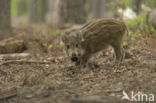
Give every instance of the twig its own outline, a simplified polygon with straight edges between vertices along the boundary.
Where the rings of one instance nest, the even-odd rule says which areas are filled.
[[[0,54],[0,59],[11,59],[9,58],[13,59],[11,58],[17,58],[30,57],[32,55],[28,53],[14,53],[12,54]]]
[[[3,65],[5,65],[13,63],[18,63],[22,64],[25,63],[29,64],[33,63],[44,64],[50,64],[51,62],[38,61],[34,61],[30,60],[32,61],[20,60],[7,60],[9,61],[0,62],[0,66]]]

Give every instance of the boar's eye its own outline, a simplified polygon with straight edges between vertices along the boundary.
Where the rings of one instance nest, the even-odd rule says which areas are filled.
[[[76,48],[79,48],[79,44],[77,42],[76,44]]]
[[[69,45],[66,45],[66,48],[69,49]]]

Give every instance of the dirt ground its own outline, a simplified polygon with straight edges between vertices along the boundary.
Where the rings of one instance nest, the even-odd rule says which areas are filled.
[[[8,88],[16,88],[17,92],[15,96],[4,99],[0,99],[0,103],[69,103],[71,98],[76,98],[97,96],[104,97],[115,97],[121,99],[123,95],[123,90],[130,94],[131,91],[140,91],[144,93],[151,93],[156,95],[156,39],[149,38],[145,37],[138,37],[131,42],[126,49],[126,56],[125,60],[120,67],[113,67],[113,53],[111,48],[103,51],[93,56],[93,57],[89,62],[89,66],[85,68],[78,68],[71,66],[71,63],[66,55],[62,46],[60,46],[60,36],[58,35],[48,36],[51,30],[43,27],[42,29],[37,27],[27,27],[23,28],[19,28],[14,31],[19,38],[26,39],[27,47],[26,53],[30,53],[33,55],[28,58],[20,58],[26,60],[48,61],[49,62],[44,64],[38,63],[12,63],[0,65],[0,90]],[[53,44],[51,51],[47,53],[44,53],[41,46],[33,41],[33,34],[37,34],[39,38],[43,41],[48,42]],[[2,63],[7,60],[1,60]]]

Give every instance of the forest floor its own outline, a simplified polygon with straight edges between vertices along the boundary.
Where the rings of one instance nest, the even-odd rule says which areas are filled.
[[[114,97],[120,100],[123,96],[122,92],[124,91],[130,95],[131,91],[137,92],[139,91],[148,94],[156,94],[156,39],[145,37],[137,37],[130,42],[127,49],[126,48],[127,54],[124,63],[122,63],[120,67],[113,67],[113,53],[111,48],[103,51],[92,57],[90,61],[90,66],[83,68],[79,69],[75,67],[70,67],[71,63],[69,59],[65,53],[64,48],[60,44],[60,35],[54,35],[57,31],[53,32],[50,28],[40,25],[40,27],[36,26],[26,27],[13,29],[18,39],[19,38],[25,39],[27,47],[26,53],[29,53],[33,56],[26,58],[20,58],[20,60],[24,60],[28,61],[32,60],[37,61],[46,61],[46,63],[36,63],[26,62],[20,63],[16,62],[8,63],[0,65],[0,90],[5,90],[7,89],[9,94],[15,94],[7,97],[4,99],[1,98],[6,96],[2,95],[0,91],[0,103],[70,103],[70,98],[93,97],[97,96],[102,97]],[[43,52],[44,48],[32,38],[36,38],[35,35],[44,43],[52,44],[52,47],[47,53]],[[0,63],[8,61],[6,60],[0,60]],[[9,88],[14,89],[16,91],[9,91]],[[97,63],[99,65],[93,65]]]

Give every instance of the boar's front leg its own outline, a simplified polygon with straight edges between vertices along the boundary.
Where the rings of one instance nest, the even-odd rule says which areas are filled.
[[[85,67],[91,55],[89,54],[91,53],[86,53],[88,52],[84,53],[82,57],[81,56],[80,65],[81,67]]]

